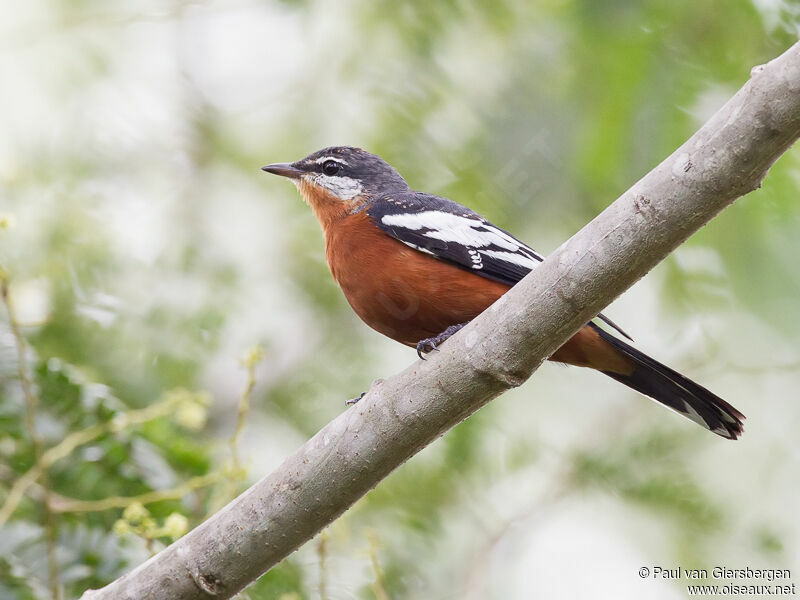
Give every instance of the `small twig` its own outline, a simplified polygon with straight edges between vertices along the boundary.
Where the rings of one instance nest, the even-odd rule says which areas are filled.
[[[99,512],[116,508],[124,508],[135,502],[144,505],[164,500],[178,499],[194,491],[213,485],[223,479],[225,475],[221,469],[208,474],[192,478],[179,485],[169,489],[146,492],[135,496],[113,496],[98,500],[83,500],[70,497],[50,491],[50,505],[54,513],[76,513]],[[44,501],[44,491],[41,485],[34,482],[26,492],[28,496],[38,501]],[[5,465],[0,465],[0,480],[5,481],[12,479],[13,470]]]
[[[392,600],[386,590],[385,585],[383,572],[380,566],[377,555],[377,547],[378,543],[377,538],[374,533],[370,535],[370,542],[369,555],[374,577],[372,588],[378,600]]]
[[[66,457],[78,447],[92,441],[105,434],[121,431],[126,428],[146,422],[170,413],[175,405],[185,399],[177,395],[144,408],[124,413],[109,421],[91,426],[68,435],[59,443],[43,452],[34,465],[14,483],[0,511],[0,527],[4,524],[16,509],[29,487],[41,477],[46,469],[56,462]]]
[[[97,500],[83,500],[60,497],[53,501],[53,510],[62,513],[76,513],[95,512],[118,508],[124,508],[135,502],[145,505],[164,500],[179,499],[195,490],[215,484],[223,478],[223,472],[218,470],[205,475],[192,478],[177,486],[164,490],[155,490],[134,496],[113,496]]]
[[[43,442],[36,430],[36,414],[39,403],[28,374],[25,345],[14,310],[9,291],[7,272],[0,265],[0,295],[7,311],[11,331],[15,341],[18,358],[18,374],[26,406],[26,426],[31,440],[34,458],[37,464],[41,461],[43,454]],[[51,492],[46,468],[42,468],[39,473],[43,492],[44,524],[46,535],[48,571],[49,584],[51,597],[55,600],[59,599],[59,576],[56,552],[56,526],[53,512],[51,508]]]
[[[238,483],[245,479],[246,473],[239,452],[239,441],[246,424],[249,412],[252,393],[256,383],[255,370],[257,366],[263,359],[263,350],[258,345],[248,351],[239,362],[247,369],[247,380],[238,402],[237,411],[237,421],[236,426],[228,442],[231,454],[231,461],[227,469],[227,483],[220,492],[217,500],[220,504],[215,510],[236,496],[238,492]]]
[[[327,600],[327,568],[326,564],[327,556],[327,545],[329,538],[328,530],[326,529],[321,532],[317,548],[317,552],[319,560],[319,568],[320,572],[319,577],[319,584],[318,588],[320,600]]]
[[[238,449],[238,443],[243,430],[246,424],[246,419],[249,412],[252,392],[256,382],[255,373],[255,368],[263,359],[263,351],[258,345],[249,351],[241,361],[242,365],[247,369],[247,380],[246,385],[240,397],[237,410],[237,425],[229,441],[229,445],[231,450],[233,470],[235,474],[241,473],[242,467]]]

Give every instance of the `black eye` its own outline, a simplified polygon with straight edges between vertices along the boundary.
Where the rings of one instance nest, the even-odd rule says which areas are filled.
[[[340,169],[340,164],[333,160],[328,160],[323,163],[322,168],[323,173],[330,176],[336,175]]]

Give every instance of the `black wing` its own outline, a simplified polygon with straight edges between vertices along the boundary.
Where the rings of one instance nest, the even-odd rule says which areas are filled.
[[[487,278],[512,286],[518,282],[545,258],[507,232],[495,226],[473,211],[449,199],[418,192],[408,191],[385,195],[373,202],[367,209],[367,213],[377,226],[391,236],[409,246]],[[598,317],[630,340],[630,337],[602,313]]]

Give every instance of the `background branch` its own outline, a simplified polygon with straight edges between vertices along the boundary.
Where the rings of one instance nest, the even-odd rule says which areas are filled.
[[[373,386],[360,403],[331,422],[272,473],[245,492],[208,521],[130,573],[101,590],[85,592],[85,599],[126,598],[229,598],[330,523],[396,467],[503,391],[523,383],[552,352],[616,297],[736,198],[758,187],[770,166],[800,136],[800,45],[796,45],[780,57],[753,70],[750,81],[689,140],[553,254],[544,263],[425,362],[417,362],[399,374]]]
[[[41,462],[43,455],[43,443],[36,426],[37,414],[39,402],[28,373],[25,344],[10,295],[9,284],[9,279],[6,269],[0,264],[0,297],[5,305],[7,311],[10,329],[14,338],[17,352],[18,374],[26,407],[26,425],[33,449],[33,455],[37,465]],[[51,599],[55,600],[59,599],[59,572],[56,551],[56,539],[57,535],[55,519],[51,505],[51,499],[52,493],[48,479],[47,466],[42,466],[37,472],[41,482],[43,497],[44,526],[46,534],[48,575]],[[6,519],[0,514],[0,526]],[[5,513],[4,506],[0,513]]]

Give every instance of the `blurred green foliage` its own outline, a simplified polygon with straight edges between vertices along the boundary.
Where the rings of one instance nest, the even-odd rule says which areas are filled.
[[[359,323],[328,274],[319,227],[291,188],[258,172],[261,163],[296,159],[327,144],[358,144],[385,157],[417,188],[459,199],[547,254],[679,145],[746,81],[750,68],[779,54],[797,38],[798,15],[793,3],[592,0],[392,2],[386,0],[238,2],[40,0],[9,5],[0,32],[0,216],[14,217],[0,233],[0,263],[7,273],[36,402],[35,430],[44,452],[85,431],[99,433],[44,468],[46,477],[27,487],[0,534],[0,598],[51,598],[47,560],[57,565],[56,593],[68,598],[108,583],[169,543],[178,514],[195,526],[343,410],[342,402],[414,359]],[[755,426],[734,449],[610,383],[545,368],[532,383],[485,408],[400,469],[330,528],[325,547],[313,542],[250,586],[243,598],[528,598],[519,574],[531,569],[521,549],[564,537],[542,529],[540,514],[560,515],[581,529],[637,514],[644,526],[614,530],[614,538],[639,549],[642,564],[704,566],[721,560],[778,567],[798,552],[798,528],[786,506],[796,505],[797,442],[790,425],[798,420],[800,312],[799,153],[791,151],[776,164],[761,189],[724,213],[620,302],[635,335],[644,335],[654,353],[709,383],[749,415]],[[27,424],[16,342],[6,311],[0,329],[0,505],[41,458]],[[248,377],[236,359],[257,343],[266,349],[243,430],[237,430],[235,414]],[[147,527],[129,515],[133,499],[145,499]],[[168,411],[133,424],[125,420],[155,405]],[[228,446],[233,439],[242,451],[244,476]],[[545,556],[572,556],[561,546]]]

